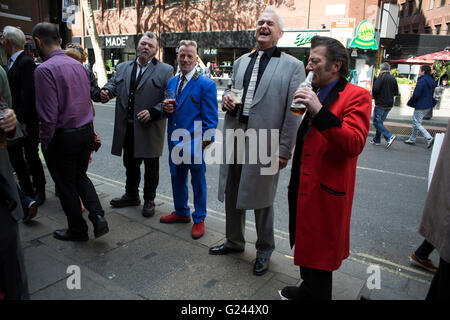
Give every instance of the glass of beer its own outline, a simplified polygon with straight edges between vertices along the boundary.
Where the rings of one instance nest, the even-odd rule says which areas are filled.
[[[243,104],[242,100],[243,94],[243,88],[238,88],[232,87],[230,93],[235,106],[235,107],[233,110],[229,111],[230,116],[235,117],[237,117],[240,109],[242,108]]]
[[[176,101],[176,94],[175,90],[171,89],[167,89],[165,92],[165,98],[164,102],[168,103],[166,104],[171,104],[175,105]]]

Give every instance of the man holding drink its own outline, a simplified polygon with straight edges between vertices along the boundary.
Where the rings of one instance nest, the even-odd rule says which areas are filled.
[[[220,168],[218,199],[225,202],[226,220],[226,241],[219,246],[210,248],[209,254],[221,255],[233,252],[242,252],[245,247],[244,231],[245,227],[245,214],[247,209],[254,209],[257,234],[256,248],[257,252],[253,270],[254,275],[263,275],[268,271],[271,254],[275,248],[273,224],[274,215],[273,204],[278,182],[278,170],[273,174],[267,176],[260,173],[267,166],[257,159],[257,163],[246,163],[237,158],[237,149],[243,150],[246,155],[254,146],[249,146],[249,139],[241,140],[229,136],[229,132],[236,132],[240,129],[246,132],[257,132],[259,149],[270,150],[279,169],[286,167],[294,145],[296,132],[301,118],[289,111],[295,90],[304,79],[305,75],[303,64],[293,57],[281,52],[276,46],[277,41],[283,35],[283,21],[272,7],[268,7],[258,19],[255,34],[259,50],[242,56],[233,63],[232,88],[223,94],[223,109],[227,110],[223,130],[224,136],[223,153],[225,157],[231,151],[232,157],[224,160]],[[231,93],[234,89],[243,89],[242,107],[236,112],[236,105]],[[274,143],[270,138],[266,140],[268,131],[279,133],[279,137]]]
[[[187,223],[191,221],[188,203],[188,188],[187,181],[188,171],[191,171],[195,210],[192,214],[194,224],[192,228],[192,238],[197,239],[203,236],[205,229],[204,221],[207,213],[207,204],[206,167],[203,157],[203,150],[212,142],[214,137],[209,134],[217,128],[218,117],[217,92],[215,82],[206,77],[199,74],[195,67],[198,58],[197,53],[197,42],[190,40],[182,40],[179,44],[177,60],[182,73],[168,81],[166,98],[163,105],[163,110],[168,116],[168,135],[169,161],[175,210],[170,214],[160,218],[160,223]]]
[[[291,248],[295,243],[294,254],[294,264],[300,266],[300,274],[303,281],[300,287],[285,287],[280,293],[284,299],[319,299],[330,300],[332,292],[332,271],[337,270],[343,261],[349,254],[349,238],[350,220],[355,182],[357,159],[364,147],[368,133],[371,110],[371,94],[365,89],[348,83],[346,79],[349,70],[349,60],[347,49],[337,40],[327,37],[314,36],[311,42],[311,50],[308,64],[306,68],[310,73],[314,72],[311,85],[316,91],[304,87],[297,90],[294,97],[294,103],[305,105],[307,110],[298,131],[288,194],[289,206],[289,227]]]
[[[167,82],[173,76],[173,67],[159,61],[155,58],[158,48],[157,36],[152,32],[146,32],[139,41],[137,49],[137,59],[132,61],[122,63],[117,66],[116,73],[102,89],[100,94],[103,104],[116,96],[116,102],[114,131],[111,154],[121,156],[123,151],[123,163],[126,170],[126,177],[125,194],[120,197],[112,199],[110,203],[113,207],[140,206],[139,187],[141,177],[140,168],[143,161],[145,166],[144,183],[144,205],[142,211],[143,217],[152,217],[155,212],[155,205],[154,201],[159,180],[159,158],[162,154],[166,125],[166,121],[162,117],[162,103]]]

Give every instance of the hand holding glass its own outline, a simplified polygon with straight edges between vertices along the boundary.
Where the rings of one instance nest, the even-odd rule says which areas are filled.
[[[164,104],[171,104],[175,109],[176,101],[176,95],[175,90],[171,89],[168,89],[165,91],[165,95]]]
[[[240,108],[242,108],[243,104],[242,100],[243,94],[243,90],[242,88],[240,89],[233,87],[232,86],[230,93],[232,99],[235,106],[235,108],[234,109],[229,111],[230,115],[230,116],[235,117],[237,116]]]

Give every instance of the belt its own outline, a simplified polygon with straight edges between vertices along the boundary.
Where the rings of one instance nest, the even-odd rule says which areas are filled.
[[[90,122],[80,127],[76,128],[58,128],[55,133],[71,133],[75,132],[82,131],[91,127],[92,125],[92,123]]]

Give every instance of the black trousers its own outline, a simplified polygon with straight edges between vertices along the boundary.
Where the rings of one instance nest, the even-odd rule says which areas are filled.
[[[38,149],[39,141],[39,134],[37,130],[29,131],[29,136],[13,145],[9,146],[8,149],[10,160],[13,168],[17,175],[21,189],[30,197],[34,197],[35,193],[34,191],[41,192],[45,192],[45,186],[46,182],[43,168]],[[32,182],[30,177],[30,175],[32,178]]]
[[[433,278],[427,295],[425,300],[430,301],[444,301],[442,300],[450,301],[450,264],[441,258],[440,259],[439,266]]]
[[[29,299],[28,287],[25,269],[24,267],[23,254],[19,237],[18,223],[12,217],[6,206],[0,203],[0,292],[4,293],[6,300],[25,300]]]
[[[424,240],[422,244],[419,246],[415,252],[415,255],[421,259],[426,260],[427,260],[434,249],[434,246],[426,240]]]
[[[304,299],[311,300],[332,300],[332,271],[327,271],[319,270],[311,268],[304,267],[300,267],[300,275],[303,281],[300,286],[300,294]]]
[[[56,132],[44,155],[49,171],[57,187],[60,191],[59,199],[68,221],[68,228],[75,233],[83,233],[87,231],[88,227],[86,222],[82,217],[80,197],[85,207],[89,212],[89,218],[91,219],[96,215],[105,216],[94,186],[86,174],[88,166],[90,155],[93,149],[94,139],[94,133],[91,126],[86,126],[83,130],[67,132],[62,131]]]
[[[159,181],[159,157],[151,158],[134,158],[134,129],[133,124],[128,124],[123,147],[123,163],[126,170],[126,193],[131,196],[139,196],[139,188],[141,177],[140,167],[143,161],[145,166],[144,181],[144,200],[154,200],[156,196],[156,191]]]

